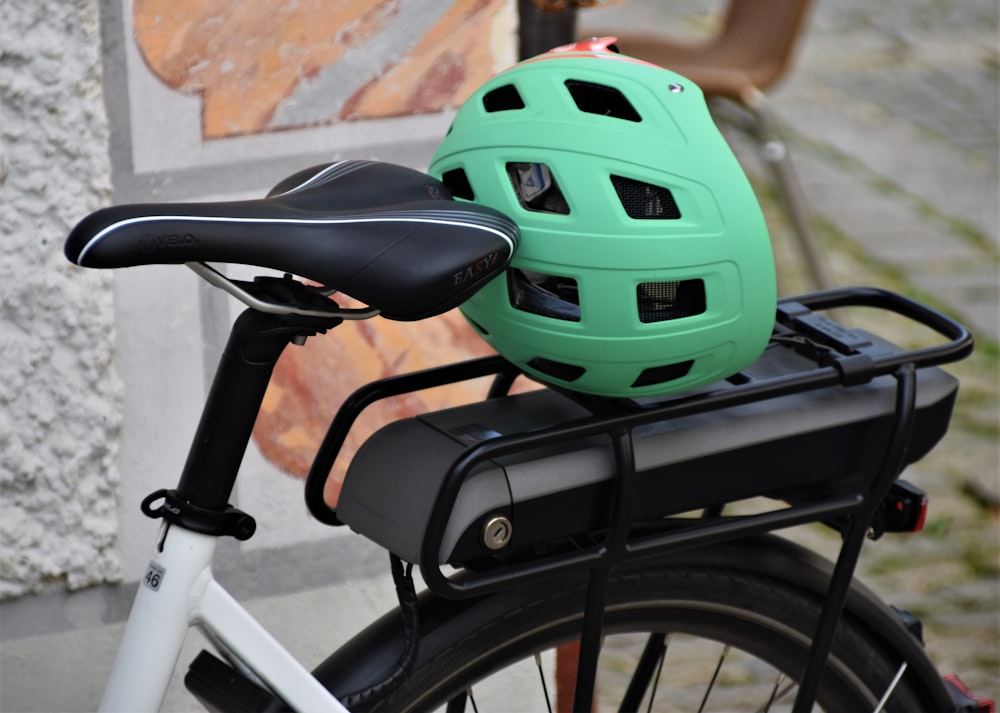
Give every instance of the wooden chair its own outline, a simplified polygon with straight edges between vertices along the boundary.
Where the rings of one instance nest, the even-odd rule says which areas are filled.
[[[622,52],[673,70],[699,85],[709,100],[721,99],[744,110],[740,113],[748,119],[748,127],[760,146],[763,158],[772,169],[810,274],[817,288],[828,288],[831,284],[826,265],[812,227],[808,207],[791,161],[787,144],[780,135],[777,121],[764,92],[788,73],[797,44],[805,26],[811,0],[729,0],[719,29],[713,36],[695,40],[650,31],[595,32],[596,25],[589,25],[577,36],[614,35]],[[580,17],[598,23],[599,13],[590,18]]]

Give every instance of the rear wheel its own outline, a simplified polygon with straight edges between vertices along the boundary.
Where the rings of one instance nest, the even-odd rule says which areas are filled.
[[[628,571],[615,575],[610,585],[595,710],[706,711],[789,711],[792,706],[822,600],[797,586],[749,571],[685,565]],[[422,630],[418,661],[402,686],[376,705],[379,711],[468,710],[537,711],[568,710],[573,683],[557,682],[557,659],[567,659],[566,649],[552,653],[579,636],[585,591],[583,585],[531,596],[507,598],[510,605],[498,607],[488,615],[460,616]],[[848,612],[843,618],[820,686],[818,706],[829,713],[874,711],[887,695],[883,710],[897,712],[936,710],[902,660]]]

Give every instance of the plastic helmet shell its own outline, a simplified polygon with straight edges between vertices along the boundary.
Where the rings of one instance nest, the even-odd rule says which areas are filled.
[[[697,387],[732,375],[756,359],[767,344],[774,324],[776,291],[773,256],[763,215],[745,174],[712,119],[697,85],[668,70],[605,49],[602,43],[564,48],[521,63],[486,82],[462,105],[428,169],[458,196],[501,210],[517,222],[523,239],[509,269],[462,305],[461,311],[483,338],[501,355],[538,379],[586,393],[623,397],[659,395]]]

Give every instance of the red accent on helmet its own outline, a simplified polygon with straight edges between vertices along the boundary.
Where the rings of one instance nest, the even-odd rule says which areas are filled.
[[[615,52],[609,48],[617,42],[617,38],[612,36],[594,37],[573,43],[560,46],[549,50],[549,53],[576,52]]]
[[[617,38],[612,36],[593,38],[560,46],[521,62],[521,64],[528,64],[551,59],[557,59],[567,55],[573,54],[578,57],[590,57],[598,59],[607,59],[662,68],[656,64],[620,53],[610,47],[617,42]]]

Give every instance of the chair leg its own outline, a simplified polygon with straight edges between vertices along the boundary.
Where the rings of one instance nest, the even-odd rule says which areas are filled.
[[[764,93],[755,88],[743,95],[743,102],[753,116],[758,141],[762,147],[763,157],[773,171],[780,190],[783,195],[785,206],[814,284],[818,289],[827,289],[833,286],[825,259],[813,230],[809,210],[800,184],[792,164],[788,147],[779,134],[777,122]]]
[[[526,59],[545,52],[553,48],[576,41],[576,24],[577,12],[576,7],[570,4],[565,8],[554,12],[545,12],[530,0],[518,0],[519,26],[519,59]]]

